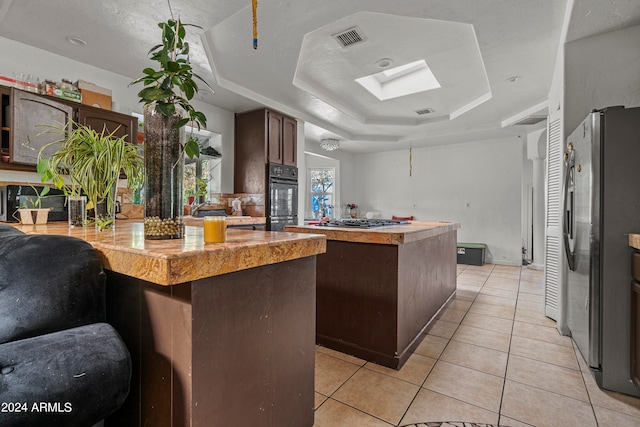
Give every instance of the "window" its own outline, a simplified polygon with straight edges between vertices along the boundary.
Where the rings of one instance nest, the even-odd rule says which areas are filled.
[[[311,210],[313,218],[317,219],[328,216],[332,217],[334,212],[335,168],[309,168],[310,184],[310,194]]]
[[[184,185],[183,183],[185,204],[189,204],[188,199],[190,197],[194,197],[197,203],[201,203],[209,199],[209,181],[211,181],[210,168],[210,160],[193,159],[185,158],[184,179]],[[198,200],[200,198],[203,200]]]
[[[185,155],[184,181],[184,203],[189,204],[188,198],[192,196],[198,204],[206,201],[210,198],[210,194],[220,192],[220,186],[221,174],[220,170],[221,156],[220,150],[221,146],[221,134],[202,131],[187,130],[188,137],[193,137],[197,139],[201,148],[199,157],[191,159]]]

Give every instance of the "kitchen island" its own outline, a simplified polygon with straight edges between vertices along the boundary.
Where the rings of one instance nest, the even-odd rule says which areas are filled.
[[[316,342],[321,345],[392,368],[398,369],[404,364],[418,344],[418,338],[433,317],[456,290],[456,252],[458,223],[413,221],[411,223],[371,228],[357,228],[334,226],[287,226],[284,230],[300,233],[323,233],[327,239],[326,253],[318,256],[316,274],[317,302]]]
[[[92,227],[69,228],[66,223],[52,223],[36,226],[14,225],[26,233],[71,235],[89,241],[97,251],[107,275],[107,319],[120,333],[132,355],[133,373],[130,394],[122,408],[106,420],[106,426],[217,426],[238,425],[310,427],[314,424],[315,271],[316,255],[325,252],[326,241],[323,235],[316,235],[239,230],[229,230],[225,244],[203,244],[203,227],[186,226],[184,240],[144,240],[142,223],[117,221],[115,230],[98,232]]]

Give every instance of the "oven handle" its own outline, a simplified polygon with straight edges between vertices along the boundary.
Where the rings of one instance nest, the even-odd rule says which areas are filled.
[[[298,184],[297,179],[292,179],[274,178],[270,178],[270,184],[278,184],[297,185]]]

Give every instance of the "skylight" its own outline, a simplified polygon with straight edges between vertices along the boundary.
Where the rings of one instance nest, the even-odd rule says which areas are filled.
[[[439,88],[441,87],[434,75],[424,60],[421,60],[396,67],[374,74],[356,79],[355,81],[361,85],[380,100],[386,100]]]

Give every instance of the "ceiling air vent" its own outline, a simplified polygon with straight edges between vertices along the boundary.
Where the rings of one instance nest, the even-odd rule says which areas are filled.
[[[435,110],[431,108],[428,107],[426,108],[415,111],[418,115],[424,115],[433,113]]]
[[[357,27],[353,27],[333,35],[333,36],[340,44],[344,48],[365,41],[366,39],[361,29]]]

